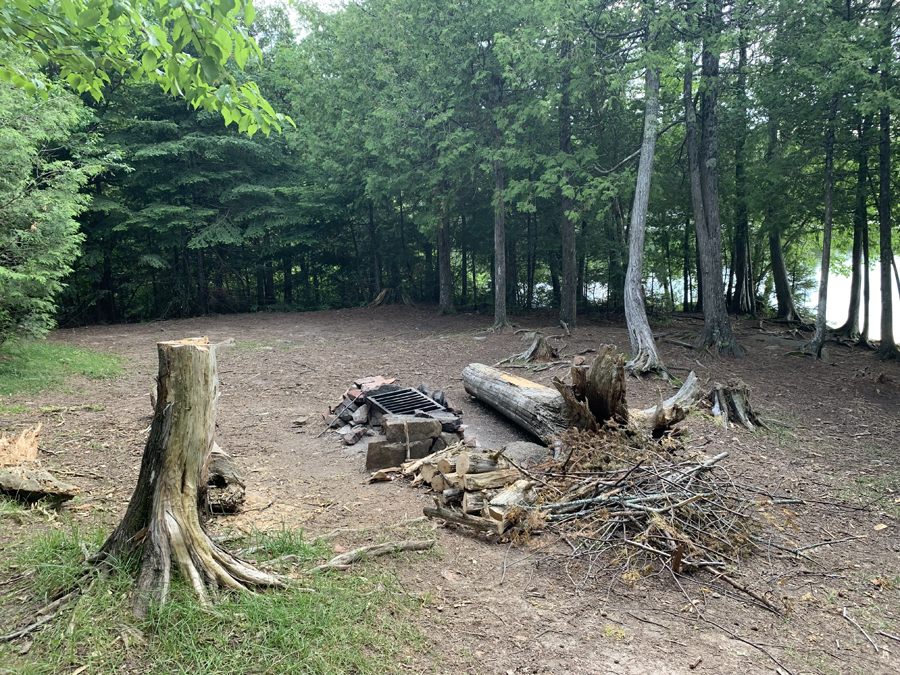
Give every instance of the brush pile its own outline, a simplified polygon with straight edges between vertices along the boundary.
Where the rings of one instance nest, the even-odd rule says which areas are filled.
[[[676,575],[707,569],[760,605],[776,613],[780,609],[727,575],[751,549],[761,521],[754,517],[772,501],[762,500],[735,484],[721,464],[728,452],[710,456],[686,448],[675,425],[686,417],[699,398],[699,383],[691,372],[678,394],[647,411],[629,410],[625,403],[624,358],[605,346],[588,369],[572,367],[572,386],[555,380],[555,391],[474,363],[462,373],[468,391],[518,422],[524,410],[554,411],[541,419],[544,440],[555,452],[537,445],[527,458],[511,452],[509,447],[496,451],[475,452],[459,443],[423,458],[403,464],[398,473],[411,478],[414,485],[428,485],[435,493],[435,506],[424,508],[424,515],[522,542],[537,534],[554,533],[569,545],[565,558],[594,561],[600,556],[618,566],[627,582],[666,568]],[[570,428],[560,432],[552,427],[565,419]],[[538,416],[527,416],[533,427]]]

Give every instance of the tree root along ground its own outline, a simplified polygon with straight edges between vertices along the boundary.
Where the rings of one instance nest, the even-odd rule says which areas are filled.
[[[735,323],[746,359],[716,358],[662,342],[659,352],[672,373],[682,377],[694,369],[707,391],[716,382],[742,381],[749,386],[755,413],[789,426],[754,432],[718,426],[707,411],[693,414],[681,424],[690,434],[686,444],[713,456],[728,450],[727,468],[733,480],[806,501],[807,505],[773,505],[768,514],[792,544],[766,549],[742,562],[732,579],[786,608],[786,619],[741,600],[741,593],[711,575],[673,575],[667,570],[649,570],[643,579],[622,578],[619,566],[601,558],[566,558],[567,542],[544,535],[517,546],[452,526],[436,528],[437,553],[424,557],[379,558],[366,564],[394,567],[404,591],[422,599],[418,621],[431,640],[417,671],[504,673],[771,673],[786,668],[793,673],[893,673],[900,670],[900,644],[878,633],[900,634],[900,364],[879,362],[871,352],[827,343],[833,364],[791,356],[792,347],[767,339],[786,332],[781,324]],[[128,375],[111,381],[70,381],[68,390],[0,399],[0,427],[9,434],[43,421],[42,462],[82,487],[85,493],[65,507],[85,529],[100,523],[110,532],[121,517],[136,482],[151,411],[149,397],[157,370],[155,342],[204,335],[217,343],[233,337],[236,346],[219,350],[218,440],[244,471],[248,490],[244,513],[214,518],[213,528],[301,528],[311,535],[334,533],[335,553],[389,540],[423,538],[380,528],[420,516],[431,497],[403,482],[364,484],[362,451],[316,435],[324,426],[320,412],[358,376],[383,375],[414,387],[423,381],[445,390],[483,446],[494,449],[512,440],[530,440],[522,431],[465,395],[459,373],[470,362],[494,363],[526,347],[512,331],[484,332],[492,317],[480,315],[437,316],[433,307],[389,306],[313,313],[241,315],[58,331],[50,339],[125,356]],[[629,349],[625,326],[590,315],[565,339],[567,355],[608,343]],[[670,384],[650,379],[628,382],[629,406],[647,409],[676,391]],[[551,312],[515,318],[519,327],[552,332],[557,317]],[[0,548],[32,525],[0,520]],[[698,329],[700,315],[678,316],[660,332]],[[546,386],[567,368],[526,374]],[[877,653],[844,611],[878,644]],[[301,415],[310,418],[304,427],[291,426]],[[857,509],[818,503],[841,501]],[[66,414],[40,410],[66,406]]]

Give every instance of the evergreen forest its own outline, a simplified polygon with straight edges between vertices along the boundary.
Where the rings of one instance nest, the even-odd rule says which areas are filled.
[[[896,357],[890,292],[900,284],[893,252],[900,242],[891,187],[897,183],[898,37],[894,0],[639,0],[360,0],[322,8],[314,4],[215,0],[3,0],[0,4],[0,184],[0,340],[45,332],[55,325],[136,321],[234,312],[312,310],[386,303],[433,303],[443,312],[479,310],[501,327],[516,313],[552,307],[567,327],[589,312],[625,312],[636,370],[659,370],[647,315],[703,311],[701,344],[738,355],[729,317],[753,315],[818,324],[811,348],[821,350],[829,273],[851,277],[850,301],[839,333],[868,345],[871,326],[880,326],[880,356]],[[870,317],[868,269],[880,274],[881,314]],[[818,312],[803,308],[817,288]]]

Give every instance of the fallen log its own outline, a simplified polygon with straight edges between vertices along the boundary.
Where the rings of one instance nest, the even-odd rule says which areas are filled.
[[[448,509],[433,507],[423,507],[423,514],[431,518],[439,518],[448,522],[467,526],[478,531],[484,531],[502,534],[506,524],[495,521],[491,519],[476,516],[472,516]]]
[[[559,392],[528,380],[508,374],[484,364],[469,364],[462,372],[463,383],[467,393],[485,403],[528,431],[545,443],[559,436],[573,425],[562,396]]]
[[[80,493],[80,489],[74,485],[60,481],[48,472],[36,464],[30,465],[21,465],[0,469],[0,491],[22,501],[33,502],[48,496],[58,500],[68,500]]]
[[[312,569],[313,572],[332,570],[346,570],[353,564],[364,559],[396,552],[428,550],[434,546],[435,540],[421,540],[417,541],[403,541],[372,545],[361,547],[334,557],[329,561]]]

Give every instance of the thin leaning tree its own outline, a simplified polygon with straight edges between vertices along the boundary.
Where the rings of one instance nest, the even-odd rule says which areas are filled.
[[[642,289],[642,270],[649,197],[658,126],[660,81],[657,66],[648,63],[645,76],[645,89],[646,93],[644,127],[630,229],[629,261],[625,285],[625,307],[626,319],[632,350],[632,358],[626,365],[627,371],[636,375],[645,372],[657,371],[666,376],[666,369],[659,356],[646,313]]]
[[[254,586],[284,586],[282,578],[258,570],[219,547],[202,528],[200,517],[200,504],[214,441],[216,409],[219,389],[214,345],[205,338],[191,338],[183,340],[158,343],[159,369],[155,412],[143,456],[137,485],[123,519],[91,561],[98,565],[133,556],[140,556],[141,564],[133,599],[133,611],[137,617],[145,616],[152,602],[165,603],[169,588],[173,560],[203,605],[209,603],[207,588],[241,590]]]

